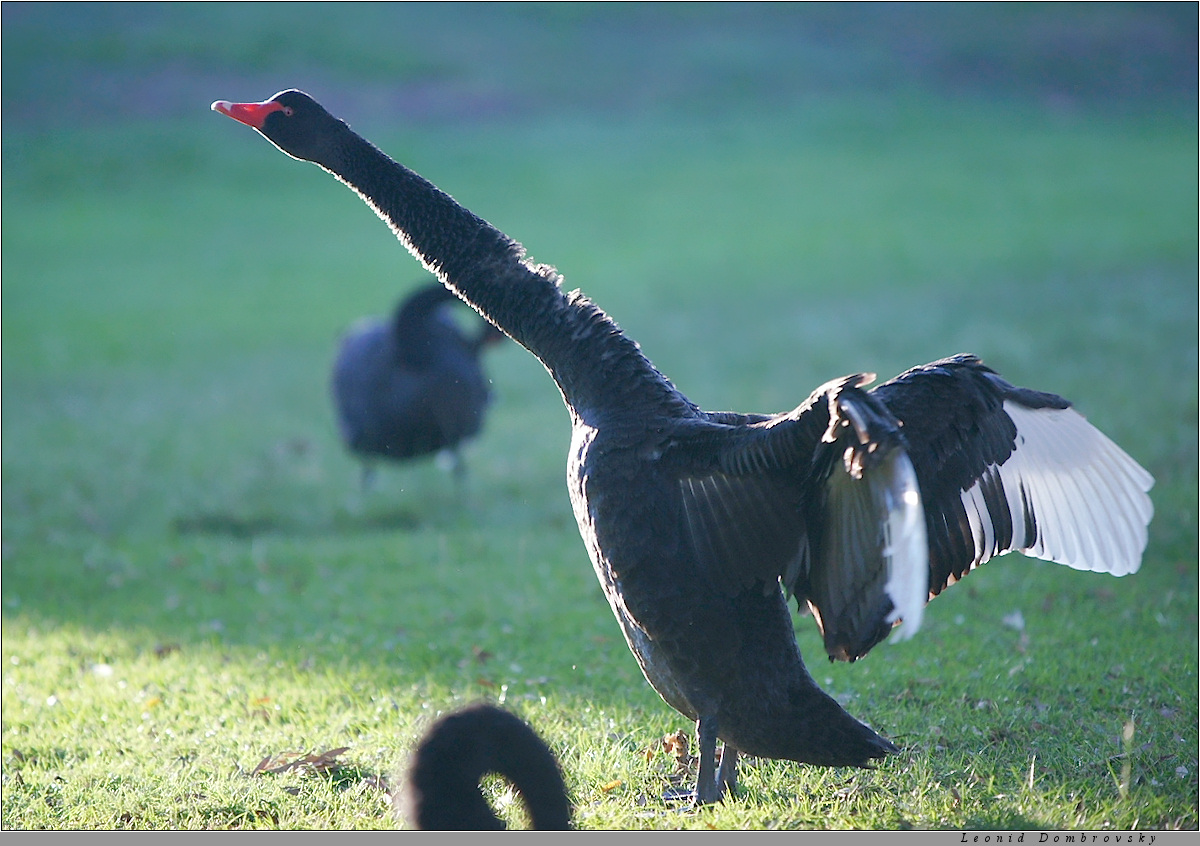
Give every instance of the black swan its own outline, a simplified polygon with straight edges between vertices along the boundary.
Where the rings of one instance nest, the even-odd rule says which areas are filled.
[[[1080,569],[1124,575],[1139,569],[1152,513],[1150,474],[1056,395],[1012,386],[970,354],[917,367],[867,392],[872,376],[852,375],[823,384],[795,409],[773,415],[702,411],[675,388],[605,313],[579,292],[565,293],[557,270],[524,260],[524,248],[361,137],[304,93],[289,89],[261,103],[214,102],[212,108],[254,128],[286,154],[317,164],[356,191],[428,270],[542,362],[560,389],[573,425],[566,480],[577,523],[602,588],[645,677],[667,703],[697,723],[700,758],[695,801],[716,802],[736,783],[737,753],[830,766],[865,766],[898,750],[818,688],[801,661],[786,598],[812,611],[830,658],[856,661],[900,623],[898,639],[917,631],[925,603],[979,564],[1013,549]],[[725,743],[718,767],[716,739]]]
[[[464,468],[459,448],[463,442],[479,433],[491,394],[479,360],[484,346],[504,337],[492,324],[486,322],[474,337],[466,335],[446,312],[445,305],[459,300],[441,283],[420,287],[397,305],[390,319],[363,318],[342,337],[332,373],[331,385],[341,436],[347,448],[363,461],[363,486],[369,482],[377,458],[402,461],[448,451],[456,478],[461,478]]]
[[[534,830],[569,830],[571,808],[558,763],[550,749],[531,727],[510,712],[481,702],[441,717],[428,730],[412,754],[401,788],[393,797],[394,804],[413,828],[425,830],[502,830],[506,827],[490,807],[479,788],[480,777],[493,772],[506,778],[521,795]]]

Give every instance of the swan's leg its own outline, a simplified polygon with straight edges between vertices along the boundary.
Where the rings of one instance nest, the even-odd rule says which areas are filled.
[[[450,466],[453,478],[453,483],[456,497],[461,501],[465,498],[467,487],[467,468],[466,463],[461,453],[457,448],[453,448],[449,454],[451,463]]]
[[[375,465],[368,461],[362,463],[361,469],[360,484],[362,492],[366,493],[372,489],[375,477]]]
[[[718,780],[716,748],[718,726],[716,718],[702,716],[698,721],[697,733],[700,756],[696,790],[696,805],[703,805],[720,801],[724,791],[725,784]]]
[[[717,776],[722,793],[727,790],[732,795],[736,788],[737,778],[738,750],[726,743],[723,747]]]

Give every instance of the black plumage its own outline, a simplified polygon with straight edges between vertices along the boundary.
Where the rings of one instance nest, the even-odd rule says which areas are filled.
[[[418,175],[388,157],[300,91],[285,91],[262,103],[213,103],[213,108],[255,128],[287,154],[319,165],[356,190],[430,272],[542,361],[561,391],[573,427],[566,480],[578,527],[610,606],[646,678],[669,704],[697,723],[700,757],[696,801],[716,801],[736,780],[737,753],[833,766],[863,766],[898,750],[819,689],[801,661],[785,597],[812,610],[832,659],[857,660],[901,622],[897,638],[915,633],[927,600],[991,556],[1016,549],[1070,566],[1122,575],[1138,569],[1152,512],[1149,474],[1059,397],[1011,386],[973,356],[961,355],[916,368],[867,392],[872,375],[847,376],[822,385],[794,410],[772,415],[705,412],[681,394],[603,312],[578,292],[564,293],[557,270],[525,261],[523,248]],[[725,748],[718,767],[717,738]]]
[[[348,450],[363,461],[365,483],[379,460],[408,461],[445,451],[450,454],[457,477],[464,472],[460,446],[481,431],[491,392],[480,361],[484,347],[503,336],[486,321],[472,337],[463,331],[448,312],[449,305],[460,301],[444,286],[437,282],[417,289],[398,303],[389,319],[366,318],[353,325],[341,339],[331,378],[331,388],[341,437]]]
[[[502,830],[506,828],[481,793],[479,785],[482,776],[495,773],[507,779],[521,796],[534,830],[564,830],[570,828],[570,803],[558,763],[551,750],[530,726],[508,711],[481,702],[440,717],[426,732],[412,754],[400,789],[393,796],[394,805],[413,828],[425,830]]]

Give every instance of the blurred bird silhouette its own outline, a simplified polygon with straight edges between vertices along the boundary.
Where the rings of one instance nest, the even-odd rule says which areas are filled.
[[[341,340],[332,375],[332,389],[341,437],[348,450],[363,462],[363,487],[370,486],[378,460],[408,461],[445,451],[450,456],[455,479],[460,482],[466,470],[460,451],[462,443],[480,432],[491,396],[481,364],[482,349],[504,337],[500,331],[486,322],[474,336],[467,336],[450,312],[450,304],[460,301],[439,282],[419,288],[398,304],[390,318],[363,318],[348,330]]]

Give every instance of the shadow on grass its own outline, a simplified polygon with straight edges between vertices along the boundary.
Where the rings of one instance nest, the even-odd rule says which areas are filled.
[[[1035,819],[1020,813],[1013,813],[1007,810],[1002,810],[993,814],[977,815],[968,818],[963,828],[967,830],[978,831],[1029,831],[1052,830],[1061,828],[1060,824],[1039,819]]]
[[[210,512],[175,518],[171,524],[172,531],[180,536],[195,535],[224,536],[240,539],[269,535],[304,536],[311,535],[347,534],[416,530],[431,521],[417,512],[405,509],[356,515],[345,513],[335,514],[329,522],[312,522],[289,516],[273,515],[241,515],[225,512]]]

